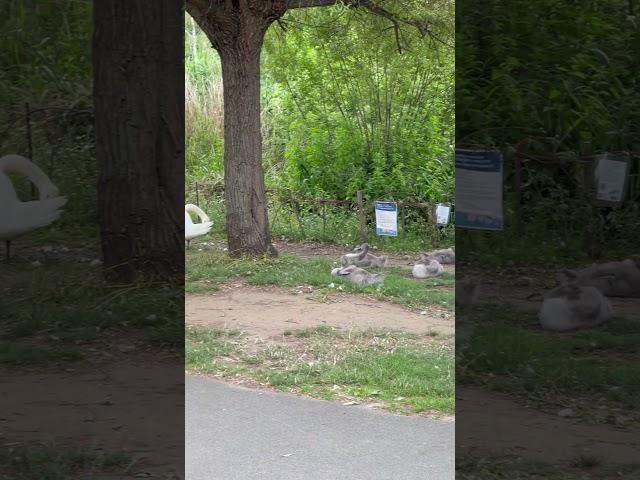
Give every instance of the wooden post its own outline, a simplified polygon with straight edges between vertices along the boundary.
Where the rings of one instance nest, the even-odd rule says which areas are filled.
[[[513,155],[514,161],[514,209],[514,213],[516,217],[515,222],[516,233],[518,238],[522,238],[523,230],[521,206],[521,186],[522,182],[521,175],[521,160],[517,155]],[[511,158],[511,154],[508,154],[508,158]]]
[[[589,157],[591,157],[592,153],[591,146],[591,142],[583,142],[581,146],[581,150],[582,170],[583,178],[582,178],[584,193],[588,200],[591,202],[592,199],[590,198],[594,192],[593,171],[593,159]]]
[[[323,237],[323,241],[325,239],[326,231],[326,225],[327,221],[326,214],[326,203],[323,199],[322,204],[322,212],[323,228],[322,233]]]
[[[294,197],[292,193],[290,197],[291,204],[294,210],[294,212],[298,221],[299,227],[300,232],[303,240],[307,239],[306,238],[306,235],[304,230],[303,223],[301,215],[300,206],[296,199]]]
[[[361,243],[367,243],[367,237],[366,214],[364,208],[364,198],[363,191],[357,191],[357,206],[359,223],[360,235],[360,239]]]
[[[34,162],[33,155],[32,135],[31,126],[30,107],[28,102],[25,102],[25,119],[26,125],[27,147],[27,155],[30,161]],[[36,198],[35,185],[30,181],[30,189],[31,197],[34,201]]]
[[[591,217],[585,230],[586,238],[584,238],[585,250],[592,257],[598,258],[602,250],[602,235],[601,226],[604,220],[602,209],[594,206],[593,199],[594,190],[593,173],[593,163],[591,145],[590,141],[586,141],[581,144],[580,151],[580,155],[582,174],[582,192],[584,200],[589,209],[594,212],[596,218]]]

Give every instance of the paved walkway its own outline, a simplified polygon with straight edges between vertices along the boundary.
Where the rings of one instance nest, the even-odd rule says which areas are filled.
[[[186,480],[437,480],[454,480],[454,422],[442,422],[423,418],[393,415],[356,406],[344,406],[339,403],[315,400],[289,395],[247,389],[200,377],[186,377]]]

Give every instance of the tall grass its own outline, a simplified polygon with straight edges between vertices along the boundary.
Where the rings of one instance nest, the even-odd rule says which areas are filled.
[[[23,0],[15,0],[0,3],[0,26],[3,32],[3,40],[0,44],[0,106],[0,155],[15,153],[31,157],[47,174],[69,199],[63,218],[55,227],[84,234],[88,224],[94,224],[96,208],[96,171],[93,144],[91,39],[92,29],[91,2],[54,0],[47,2],[27,2]],[[27,182],[17,180],[18,195],[29,200],[31,192]],[[31,111],[31,156],[29,151],[25,107],[27,102]]]

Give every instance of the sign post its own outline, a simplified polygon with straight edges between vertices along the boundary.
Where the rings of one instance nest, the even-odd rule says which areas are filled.
[[[449,204],[442,203],[438,203],[435,207],[435,217],[437,226],[444,227],[448,225],[450,220],[450,214],[451,208]]]
[[[488,151],[456,149],[456,226],[462,228],[500,231],[504,229],[503,206],[503,159],[501,151],[493,150]]]
[[[375,204],[376,228],[376,234],[379,236],[398,236],[397,219],[397,215],[398,211],[396,202],[388,202],[376,201]]]
[[[605,153],[595,157],[595,163],[593,172],[593,179],[595,187],[595,201],[599,206],[606,207],[618,207],[622,205],[625,199],[629,177],[630,165],[630,159],[628,155],[623,153]]]

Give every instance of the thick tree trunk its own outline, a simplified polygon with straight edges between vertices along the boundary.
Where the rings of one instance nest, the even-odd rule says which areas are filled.
[[[252,255],[275,254],[275,250],[272,246],[268,221],[262,160],[262,147],[260,105],[260,46],[251,49],[239,48],[234,52],[221,54],[224,96],[224,158],[226,221],[229,253],[233,256],[247,254]]]
[[[205,2],[198,0],[187,1],[187,9],[206,34],[221,58],[224,102],[224,156],[226,223],[229,252],[230,256],[277,254],[271,242],[266,203],[262,153],[260,106],[260,54],[265,33],[270,24],[282,15],[286,10],[284,1],[273,1]]]
[[[98,199],[103,254],[106,270],[117,280],[130,281],[138,277],[167,277],[179,280],[184,278],[184,228],[182,211],[184,206],[184,91],[176,86],[184,84],[184,59],[183,42],[175,40],[183,38],[184,31],[182,3],[174,0],[157,0],[153,2],[138,2],[127,0],[94,2],[94,43],[93,47],[96,150],[99,172]]]

